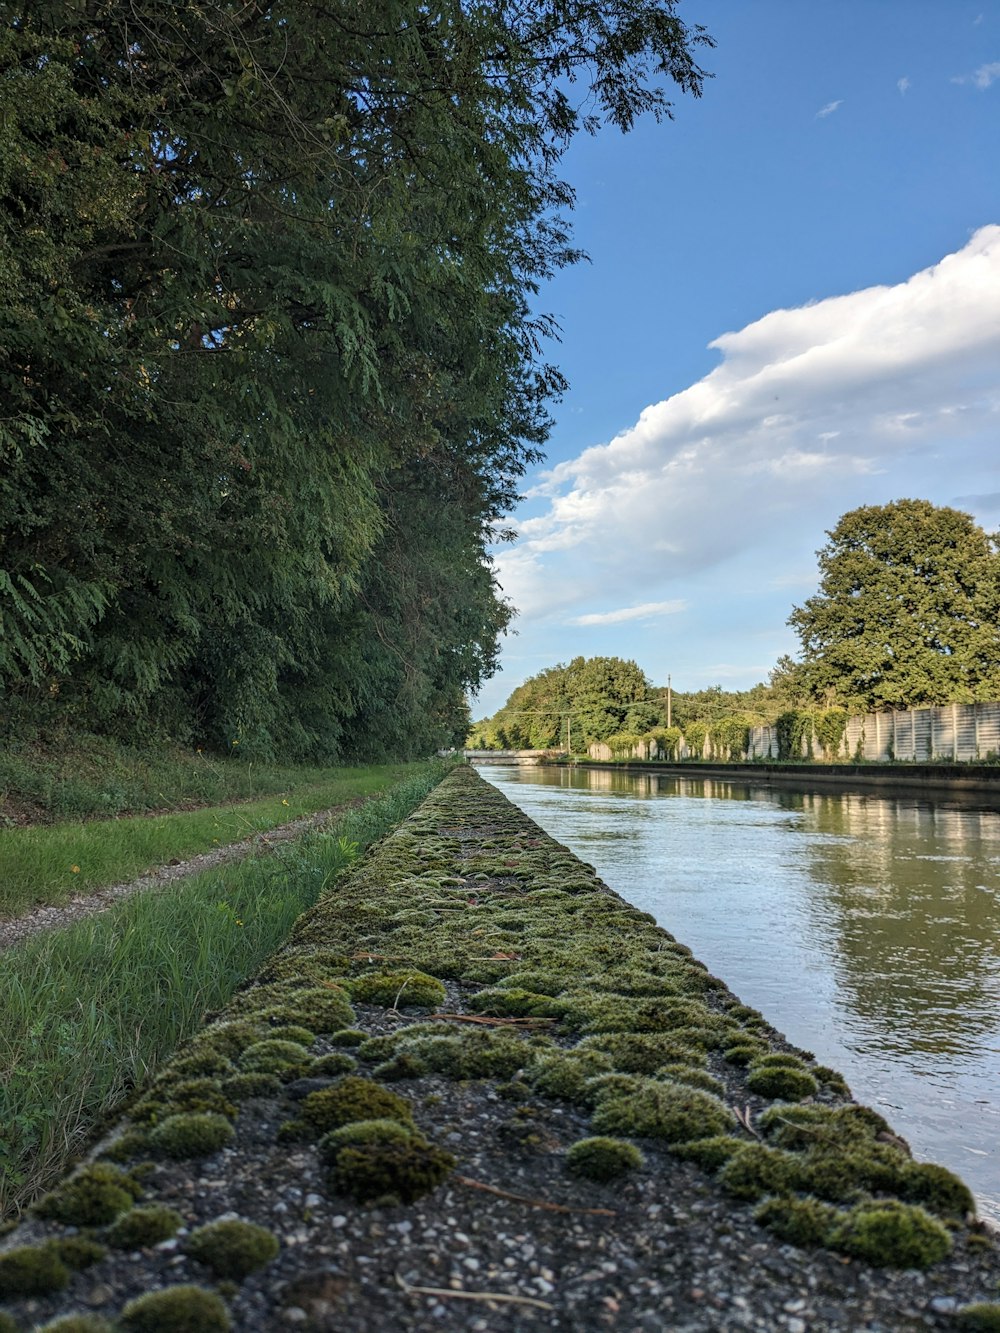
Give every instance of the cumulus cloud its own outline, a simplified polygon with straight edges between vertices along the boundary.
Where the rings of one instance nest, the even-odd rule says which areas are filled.
[[[752,554],[756,587],[798,572],[839,514],[857,505],[913,495],[951,504],[958,489],[987,494],[996,476],[981,476],[984,461],[994,458],[1000,415],[1000,225],[980,229],[964,248],[897,285],[873,287],[796,308],[776,310],[744,328],[722,334],[710,345],[722,354],[721,365],[689,388],[643,410],[635,423],[612,440],[589,448],[545,473],[532,490],[535,513],[518,523],[519,542],[496,556],[500,583],[526,620],[557,616],[561,622],[592,625],[639,617],[683,594],[695,616],[702,603],[692,586],[704,589],[723,566],[748,581]],[[585,608],[596,603],[626,608],[594,618]]]
[[[996,81],[1000,78],[1000,61],[995,61],[982,65],[971,74],[953,77],[952,82],[959,84],[971,84],[981,90],[986,90]]]
[[[836,112],[843,103],[843,99],[839,99],[830,102],[823,106],[816,114],[816,118],[825,118]]]
[[[903,76],[897,82],[897,88],[901,95],[905,95],[911,86],[911,82],[908,76]]]
[[[657,602],[650,602],[602,613],[588,613],[572,619],[567,623],[582,627],[614,624],[634,620],[649,620],[660,616],[679,613],[687,608],[687,602],[681,598]]]

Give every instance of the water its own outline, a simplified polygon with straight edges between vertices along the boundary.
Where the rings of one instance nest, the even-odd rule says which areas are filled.
[[[672,932],[746,1003],[755,1006],[794,1043],[845,1074],[857,1099],[879,1109],[922,1159],[938,1161],[957,1171],[976,1193],[982,1211],[1000,1222],[1000,812],[963,801],[775,789],[734,781],[552,768],[484,766],[479,770],[549,833],[595,867],[605,882]]]

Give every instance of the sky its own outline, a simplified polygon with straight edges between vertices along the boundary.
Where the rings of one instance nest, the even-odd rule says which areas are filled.
[[[704,25],[718,43],[699,58],[712,75],[700,100],[677,92],[673,122],[642,121],[627,137],[610,128],[576,141],[563,161],[563,174],[576,190],[575,237],[591,261],[561,272],[539,295],[539,308],[557,316],[563,337],[550,353],[572,385],[557,405],[545,462],[524,477],[524,500],[512,518],[519,538],[494,552],[499,583],[519,612],[501,654],[502,669],[473,701],[473,717],[489,716],[528,676],[577,656],[619,656],[637,661],[652,683],[682,689],[750,687],[799,646],[786,618],[817,589],[816,552],[841,515],[860,506],[913,497],[963,509],[992,532],[1000,520],[1000,0],[682,0],[683,20]]]

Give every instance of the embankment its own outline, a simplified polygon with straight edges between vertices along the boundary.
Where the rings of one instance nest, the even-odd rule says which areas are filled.
[[[853,1103],[841,1077],[790,1046],[667,933],[619,897],[468,767],[454,773],[298,922],[285,947],[177,1057],[94,1159],[2,1242],[0,1293],[13,1328],[38,1327],[68,1312],[88,1312],[76,1329],[400,1330],[776,1329],[789,1333],[992,1327],[956,1312],[998,1290],[1000,1267],[994,1241],[971,1217],[969,1192],[948,1171],[915,1163],[880,1116]]]

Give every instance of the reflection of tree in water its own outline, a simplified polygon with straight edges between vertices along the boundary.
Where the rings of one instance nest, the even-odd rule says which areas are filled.
[[[884,1032],[887,1048],[954,1054],[968,1049],[970,1039],[1000,1027],[1000,910],[997,899],[1000,814],[990,811],[966,810],[845,793],[796,797],[796,806],[810,815],[809,833],[804,840],[804,867],[817,887],[808,904],[816,925],[835,947],[834,967],[845,1003]]]

